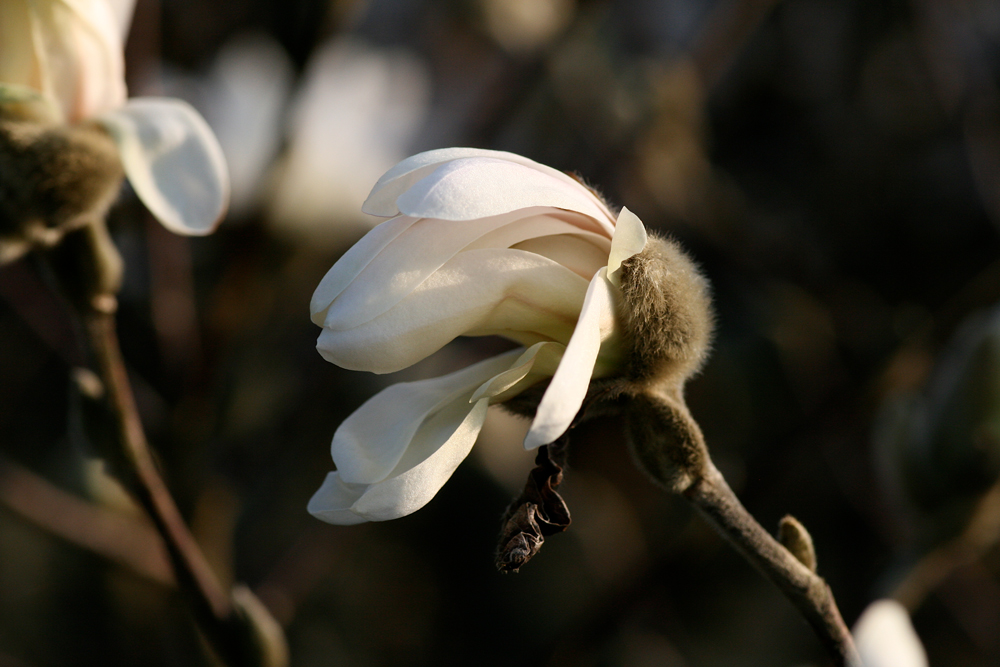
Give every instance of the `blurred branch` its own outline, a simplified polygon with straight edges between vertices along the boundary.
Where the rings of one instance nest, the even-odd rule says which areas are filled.
[[[1000,481],[997,481],[980,499],[965,530],[955,539],[933,550],[922,558],[897,587],[891,596],[907,607],[911,613],[920,607],[927,595],[940,585],[959,568],[975,563],[1000,541]]]
[[[760,24],[781,0],[726,0],[718,5],[708,19],[692,55],[700,72],[706,90],[714,88],[726,73],[737,55]]]
[[[29,470],[0,456],[0,501],[13,511],[61,538],[102,555],[148,578],[163,584],[174,584],[173,572],[159,536],[149,523],[90,503],[60,489]]]

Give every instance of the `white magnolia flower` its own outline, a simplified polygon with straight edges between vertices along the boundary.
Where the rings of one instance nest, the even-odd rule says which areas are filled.
[[[925,651],[913,627],[905,607],[893,600],[883,599],[874,602],[868,606],[856,622],[853,633],[864,667],[928,667],[928,661]]]
[[[124,78],[123,45],[135,0],[3,0],[0,4],[0,105],[18,105],[31,109],[33,119],[56,124],[75,124],[91,120],[102,124],[118,145],[122,166],[138,196],[164,225],[176,233],[200,235],[211,233],[227,207],[229,188],[225,162],[215,137],[199,114],[181,100],[158,98],[127,99]]]
[[[429,151],[404,160],[378,180],[363,210],[389,219],[372,230],[335,264],[318,286],[311,303],[312,320],[323,328],[317,347],[324,358],[347,369],[386,373],[403,369],[430,355],[458,336],[502,335],[524,346],[442,377],[393,385],[368,400],[336,430],[331,448],[336,466],[309,503],[309,511],[327,523],[346,524],[403,517],[428,503],[473,447],[490,404],[506,401],[550,377],[524,444],[528,449],[552,442],[566,431],[582,404],[592,378],[604,377],[618,368],[620,333],[616,316],[622,262],[645,248],[647,234],[639,219],[625,208],[616,218],[594,193],[567,175],[512,153],[460,148]]]

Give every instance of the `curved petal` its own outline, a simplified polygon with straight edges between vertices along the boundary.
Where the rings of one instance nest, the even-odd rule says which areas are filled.
[[[203,118],[188,104],[179,100],[163,98],[134,98],[121,108],[105,114],[98,119],[107,129],[118,145],[124,170],[136,193],[147,207],[167,228],[176,233],[190,235],[204,235],[212,232],[226,211],[229,199],[229,181],[224,157],[217,141]]]
[[[334,299],[324,304],[326,325],[339,331],[359,326],[383,314],[409,295],[432,274],[463,250],[504,247],[540,236],[576,233],[585,238],[588,233],[559,218],[535,212],[555,209],[525,209],[500,216],[464,221],[451,221],[420,219],[402,229],[388,242],[382,243],[374,239],[364,245],[368,251],[377,251],[363,267],[357,257],[349,251],[328,274],[332,282],[343,289]],[[585,275],[587,281],[606,261],[607,253],[594,244],[575,238],[560,236],[567,247],[579,244],[590,250],[572,255],[573,266],[591,260]],[[317,305],[322,304],[333,290],[325,289],[323,300],[315,300]],[[386,234],[378,233],[378,240],[394,233],[387,230]],[[604,237],[597,237],[596,243],[601,243]]]
[[[400,463],[419,430],[435,415],[456,403],[467,413],[474,407],[469,400],[475,390],[484,382],[508,369],[523,351],[514,350],[483,361],[445,376],[418,381],[394,384],[378,393],[363,404],[342,423],[335,433],[331,446],[331,453],[342,480],[351,483],[375,483],[389,476]],[[460,422],[465,416],[455,415]]]
[[[481,249],[460,253],[426,279],[404,299],[383,314],[359,326],[344,330],[337,329],[337,322],[329,316],[316,346],[325,359],[346,369],[385,373],[400,370],[431,354],[459,335],[486,335],[502,333],[522,342],[529,342],[516,333],[528,334],[531,344],[540,340],[569,341],[587,290],[587,281],[563,266],[533,253],[507,249]]]
[[[466,220],[499,215],[527,207],[548,206],[579,212],[590,216],[606,227],[610,234],[613,226],[596,197],[588,190],[574,181],[568,182],[530,167],[509,161],[490,158],[468,158],[449,162],[414,184],[395,200],[402,214],[446,220]]]
[[[647,241],[647,234],[644,226],[640,219],[627,208],[623,207],[618,218],[608,260],[608,278],[615,287],[620,287],[620,268],[623,261],[642,251]]]
[[[476,401],[482,398],[489,398],[491,404],[500,403],[513,397],[525,389],[547,377],[551,377],[557,368],[566,348],[563,344],[555,342],[539,342],[528,348],[512,365],[510,369],[497,375],[477,389],[470,400]]]
[[[106,0],[63,0],[59,2],[0,2],[0,81],[29,86],[56,100],[62,110],[63,120],[72,123],[123,104],[126,96],[124,80],[123,44],[116,15]]]
[[[473,158],[486,158],[505,161],[524,166],[559,180],[585,192],[596,201],[603,214],[599,218],[610,234],[613,217],[599,199],[572,177],[560,171],[513,153],[490,150],[458,147],[427,151],[407,158],[385,173],[377,182],[362,209],[367,213],[384,217],[391,217],[400,213],[396,199],[419,181],[433,173],[437,168],[455,160]]]
[[[857,647],[865,667],[928,667],[928,661],[925,651],[913,627],[905,607],[893,600],[883,599],[874,602],[868,606],[856,622],[853,632]]]
[[[328,473],[323,483],[310,500],[307,506],[307,511],[317,518],[328,523],[338,525],[353,525],[365,522],[368,520],[357,514],[350,509],[364,493],[369,486],[365,484],[350,484],[343,481],[337,471]]]
[[[603,340],[613,332],[615,320],[613,287],[606,277],[606,270],[602,269],[591,281],[580,314],[579,320],[560,363],[540,403],[524,443],[525,449],[532,449],[552,442],[566,431],[579,410],[585,398]]]
[[[319,326],[323,326],[330,305],[358,276],[380,252],[417,221],[415,217],[400,216],[381,223],[371,230],[340,257],[319,283],[311,299],[310,308],[312,321]]]

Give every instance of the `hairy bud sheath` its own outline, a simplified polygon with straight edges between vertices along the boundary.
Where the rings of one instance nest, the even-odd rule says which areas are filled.
[[[93,125],[61,126],[0,117],[0,219],[0,263],[14,259],[33,247],[52,247],[68,232],[103,217],[114,200],[123,178],[123,171],[114,142],[102,129]]]
[[[622,299],[618,313],[622,323],[626,366],[621,393],[628,397],[625,407],[626,428],[630,445],[640,467],[657,482],[676,492],[683,492],[699,477],[709,460],[701,431],[689,412],[683,398],[684,383],[701,368],[709,352],[714,321],[708,282],[675,241],[650,236],[643,251],[622,263]]]

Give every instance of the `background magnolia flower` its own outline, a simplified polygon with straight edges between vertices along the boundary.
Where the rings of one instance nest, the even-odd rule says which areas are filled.
[[[123,47],[134,3],[130,0],[4,0],[0,5],[0,110],[14,108],[34,121],[50,124],[77,124],[90,119],[103,125],[116,143],[123,168],[136,193],[153,214],[173,232],[197,235],[211,233],[225,211],[230,193],[225,160],[212,132],[197,112],[181,100],[154,98],[125,99]]]
[[[913,627],[905,607],[895,600],[883,599],[874,602],[868,606],[856,622],[853,633],[864,667],[928,667],[928,660],[923,647]]]
[[[489,404],[507,401],[537,383],[551,377],[524,443],[528,449],[549,443],[564,433],[580,408],[592,378],[611,374],[621,359],[615,304],[619,297],[621,263],[644,248],[647,234],[637,217],[624,208],[617,220],[597,196],[571,177],[515,154],[459,148],[426,152],[406,159],[379,179],[363,208],[367,213],[389,218],[370,232],[335,264],[318,286],[311,302],[312,320],[324,328],[316,345],[325,359],[348,369],[387,373],[412,365],[461,335],[502,335],[525,346],[439,378],[393,385],[366,402],[337,429],[331,448],[336,467],[309,503],[309,511],[326,522],[344,524],[391,519],[411,513],[428,502],[468,454],[480,430]]]

